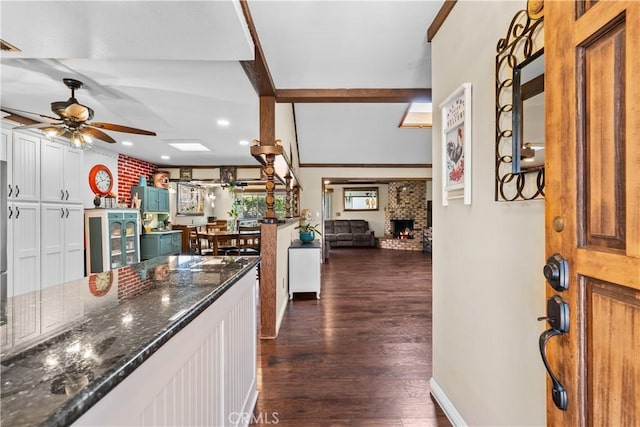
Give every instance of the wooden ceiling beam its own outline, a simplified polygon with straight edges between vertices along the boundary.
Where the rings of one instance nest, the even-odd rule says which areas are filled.
[[[431,42],[440,28],[443,24],[451,11],[456,4],[457,0],[445,0],[445,1],[441,8],[434,19],[427,32],[427,41]]]
[[[431,89],[423,88],[392,89],[388,88],[384,89],[372,88],[367,89],[276,89],[276,102],[283,103],[400,103],[411,102],[419,99],[426,102],[431,101]]]
[[[240,4],[248,26],[250,34],[254,43],[254,60],[250,61],[239,61],[253,87],[259,96],[274,96],[276,91],[259,39],[248,5],[247,0],[240,0]]]

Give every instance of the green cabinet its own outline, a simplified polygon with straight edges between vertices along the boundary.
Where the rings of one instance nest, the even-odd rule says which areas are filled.
[[[86,209],[85,214],[85,234],[87,239],[86,246],[87,273],[96,273],[118,268],[140,262],[138,233],[139,213],[132,209]]]
[[[144,260],[150,259],[158,256],[171,255],[178,255],[181,251],[181,241],[182,231],[169,231],[167,232],[156,232],[144,234],[141,237],[141,259]]]
[[[131,188],[131,195],[132,199],[136,193],[141,201],[141,210],[143,213],[152,212],[169,212],[169,193],[167,189],[143,186],[136,186]]]

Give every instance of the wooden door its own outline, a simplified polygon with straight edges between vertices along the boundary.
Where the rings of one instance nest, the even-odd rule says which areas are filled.
[[[545,76],[547,161],[546,246],[547,257],[559,252],[568,262],[568,290],[558,292],[547,285],[547,296],[560,295],[569,306],[569,331],[548,341],[547,350],[550,366],[566,389],[567,410],[558,409],[551,398],[551,381],[547,406],[548,425],[558,426],[640,426],[640,88],[638,73],[640,69],[640,1],[576,1],[545,1]]]

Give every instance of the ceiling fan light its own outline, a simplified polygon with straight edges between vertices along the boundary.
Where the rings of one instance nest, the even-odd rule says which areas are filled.
[[[47,136],[51,138],[60,136],[64,131],[63,129],[56,127],[48,127],[43,129],[42,128],[43,133]]]
[[[63,114],[67,117],[73,118],[77,121],[85,121],[90,119],[91,117],[88,107],[77,103],[73,103],[66,107]]]
[[[82,141],[87,144],[92,144],[94,140],[93,139],[91,135],[87,133],[82,133],[81,136]]]
[[[82,138],[81,134],[79,132],[75,131],[72,135],[70,139],[70,145],[75,148],[84,149],[86,144],[86,143]]]

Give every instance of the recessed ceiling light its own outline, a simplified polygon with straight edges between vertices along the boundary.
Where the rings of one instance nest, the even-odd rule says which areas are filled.
[[[218,126],[225,127],[229,126],[230,124],[229,120],[225,119],[218,119],[217,122]]]
[[[241,140],[240,142],[239,140],[239,144],[244,146],[249,145],[249,141],[245,140]]]
[[[161,159],[166,160],[170,159],[170,156],[166,155],[163,155],[162,154]]]
[[[122,145],[127,146],[131,146],[134,144],[130,141],[125,141],[127,140],[123,141],[122,140]]]
[[[210,151],[208,148],[203,145],[199,143],[170,143],[169,145],[175,148],[180,151],[189,151],[193,152],[202,151]]]

